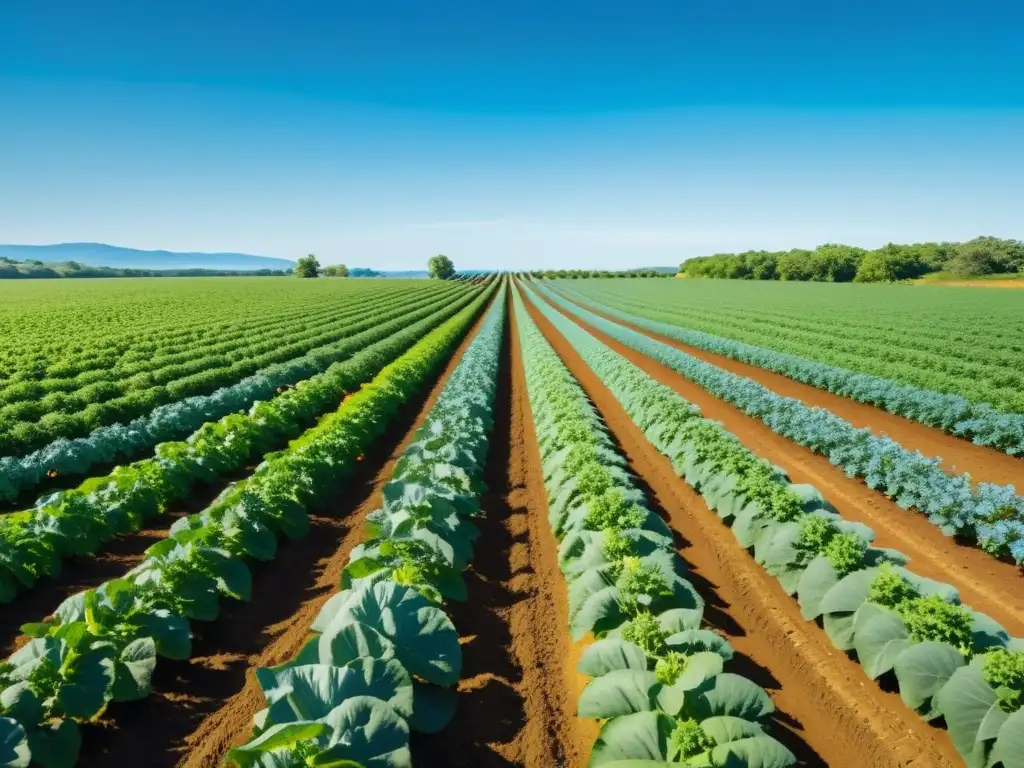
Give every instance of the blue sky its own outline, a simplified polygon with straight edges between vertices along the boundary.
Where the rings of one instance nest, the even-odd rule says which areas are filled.
[[[675,264],[688,256],[753,247],[786,248],[839,240],[872,247],[890,240],[959,239],[981,234],[1024,237],[1024,7],[1018,3],[897,0],[853,2],[559,2],[335,0],[331,2],[58,0],[22,4],[0,0],[0,242],[98,241],[141,248],[248,252],[293,258],[314,251],[323,261],[392,268],[420,267],[431,253],[448,252],[461,268]]]

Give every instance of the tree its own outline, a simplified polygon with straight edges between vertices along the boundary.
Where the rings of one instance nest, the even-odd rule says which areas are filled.
[[[300,258],[297,263],[295,269],[295,276],[301,278],[313,278],[318,277],[321,273],[321,267],[319,262],[315,255],[309,254],[308,256]]]
[[[918,252],[911,247],[890,243],[883,247],[869,252],[863,256],[854,279],[855,282],[888,282],[919,277],[927,271],[927,267],[920,259]]]
[[[346,265],[331,265],[324,268],[323,273],[326,277],[349,277],[349,271]]]
[[[813,280],[836,282],[849,282],[854,279],[861,260],[866,252],[862,249],[842,244],[825,244],[818,247],[812,254]]]
[[[450,258],[442,254],[440,254],[429,259],[428,264],[428,269],[429,277],[440,279],[451,279],[455,274],[455,268],[453,263]]]

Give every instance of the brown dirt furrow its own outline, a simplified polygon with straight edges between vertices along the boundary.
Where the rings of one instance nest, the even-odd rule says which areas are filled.
[[[869,405],[804,384],[782,375],[683,343],[587,307],[590,311],[678,349],[730,372],[753,380],[781,396],[797,399],[809,405],[828,410],[859,428],[865,428],[880,436],[887,436],[909,450],[916,450],[929,457],[938,457],[946,471],[970,474],[973,481],[1013,485],[1024,490],[1024,460],[991,448],[975,445],[969,441]],[[573,298],[562,294],[570,302]]]
[[[858,479],[848,477],[825,458],[775,433],[760,421],[715,397],[672,369],[626,346],[568,313],[562,313],[657,380],[700,408],[705,417],[720,422],[754,453],[784,469],[794,482],[812,484],[835,506],[844,518],[868,524],[876,533],[875,544],[898,549],[910,557],[912,570],[920,575],[956,585],[964,603],[998,621],[1014,636],[1024,635],[1024,573],[1012,563],[1000,561],[977,548],[945,536],[921,514],[905,510]]]
[[[546,528],[546,505],[515,328],[506,329],[495,411],[495,421],[484,479],[488,489],[481,501],[486,516],[477,522],[481,530],[473,562],[466,575],[469,591],[466,603],[450,603],[447,608],[463,640],[463,672],[459,685],[460,703],[453,722],[441,733],[429,736],[414,734],[412,744],[414,763],[425,768],[442,765],[454,768],[521,766],[584,766],[592,738],[582,739],[575,716],[575,695],[564,672],[565,659],[570,656],[566,605],[551,534]]]
[[[653,447],[607,388],[554,326],[531,306],[531,314],[598,409],[652,503],[679,536],[680,553],[691,569],[691,580],[707,601],[706,618],[711,628],[728,638],[738,653],[732,668],[766,688],[779,710],[772,733],[794,752],[802,764],[878,768],[953,766],[961,763],[946,733],[931,727],[904,706],[898,695],[880,690],[849,657],[833,648],[822,630],[802,618],[795,602],[739,547],[732,535],[698,495],[676,476],[669,461]]]
[[[265,703],[252,671],[256,668],[282,663],[299,651],[320,608],[337,591],[341,572],[353,547],[365,537],[361,526],[368,513],[380,506],[380,493],[401,454],[424,419],[483,319],[481,315],[441,372],[425,399],[413,398],[395,416],[387,433],[374,443],[349,481],[348,489],[326,508],[310,516],[311,528],[306,537],[295,542],[280,541],[276,560],[268,563],[253,563],[253,602],[223,601],[221,616],[213,623],[193,622],[193,656],[186,663],[161,659],[154,674],[152,694],[144,701],[112,705],[97,728],[87,733],[81,756],[82,765],[188,766],[192,768],[211,768],[220,765],[228,749],[249,739],[252,717]]]

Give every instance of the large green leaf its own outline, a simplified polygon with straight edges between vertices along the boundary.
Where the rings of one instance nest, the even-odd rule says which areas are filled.
[[[400,714],[407,718],[412,713],[413,705],[412,680],[399,662],[393,659],[385,661],[369,658],[353,660],[346,668],[323,664],[307,665],[275,670],[258,668],[256,675],[268,703],[267,724],[319,720],[331,712],[340,701],[355,696],[372,696],[388,703]]]
[[[30,752],[26,733],[24,727],[14,719],[6,717],[0,717],[0,764],[8,768],[28,768],[30,761]]]
[[[900,693],[904,703],[927,719],[932,719],[939,714],[933,705],[933,698],[958,669],[966,664],[962,654],[947,643],[928,641],[912,645],[901,653],[896,659],[894,668],[899,684]]]
[[[872,603],[864,603],[854,616],[854,645],[859,661],[869,678],[875,679],[891,670],[900,654],[913,644],[909,632],[900,616],[893,611]]]
[[[427,684],[413,680],[413,713],[408,719],[409,728],[413,731],[431,734],[440,732],[446,727],[454,716],[459,703],[458,694],[453,690]]]
[[[851,573],[844,577],[823,595],[818,606],[818,612],[826,614],[835,613],[855,613],[867,599],[871,584],[879,572],[879,568],[869,568]]]
[[[718,654],[710,652],[700,652],[688,659],[684,670],[675,682],[670,685],[659,684],[656,690],[655,695],[658,706],[667,713],[674,716],[679,714],[683,709],[686,698],[687,692],[696,689],[715,676],[722,672],[723,660]]]
[[[43,720],[44,712],[43,704],[40,698],[33,690],[29,681],[23,681],[8,686],[0,692],[0,711],[7,717],[31,726]]]
[[[761,735],[717,745],[712,751],[713,764],[722,768],[788,768],[796,764],[796,758],[786,747],[772,737],[765,735]]]
[[[976,660],[970,664],[957,669],[938,693],[936,702],[939,712],[944,716],[948,730],[958,751],[966,757],[971,755],[988,740],[995,738],[1008,715],[999,708],[996,694],[983,678],[980,660]]]
[[[409,747],[409,728],[407,722],[388,705],[378,699],[367,696],[357,696],[345,700],[323,720],[331,729],[328,747],[318,758],[318,765],[330,765],[331,760],[351,760],[367,768],[411,768],[412,763]]]
[[[344,624],[338,623],[331,624],[325,633],[316,638],[318,663],[343,666],[356,659],[366,657],[385,660],[395,657],[395,645],[387,638],[370,626],[355,621]]]
[[[823,598],[840,580],[839,575],[829,560],[823,556],[813,558],[802,574],[797,584],[798,601],[803,617],[808,620],[812,620],[821,615],[820,605]]]
[[[414,589],[387,580],[356,591],[350,600],[344,603],[331,623],[357,621],[368,625],[394,643],[397,658],[407,670],[425,681],[444,686],[454,685],[460,677],[462,660],[458,634],[445,612],[430,603]]]
[[[697,652],[708,651],[715,652],[727,661],[735,655],[732,646],[722,637],[709,630],[699,629],[688,629],[668,636],[665,644],[672,650],[689,655]]]
[[[623,608],[622,601],[623,597],[621,591],[616,586],[606,586],[599,591],[589,594],[572,617],[570,624],[571,635],[574,640],[579,640],[592,631],[595,637],[619,627],[628,617]]]
[[[768,695],[762,688],[744,677],[730,673],[722,673],[706,681],[693,692],[697,695],[687,694],[684,710],[686,715],[700,721],[708,717],[719,715],[727,715],[749,720],[756,720],[774,711],[775,707]]]
[[[632,670],[647,671],[647,657],[643,650],[637,645],[615,638],[609,637],[597,641],[587,646],[582,653],[577,666],[577,672],[592,677],[598,677],[615,670]]]
[[[331,729],[325,722],[293,722],[274,725],[254,739],[240,747],[232,749],[228,752],[227,758],[237,763],[240,768],[256,768],[268,765],[262,758],[278,751],[285,751],[286,753],[298,743],[319,739],[330,733]],[[282,766],[301,766],[301,758],[290,762],[282,760],[276,764]]]
[[[990,756],[990,765],[995,765],[1001,761],[1003,768],[1024,768],[1024,709],[1019,709],[1008,717],[1000,728]]]
[[[82,739],[79,724],[69,720],[60,720],[28,731],[28,741],[32,756],[33,763],[41,768],[73,768],[78,762]]]
[[[112,690],[112,700],[121,702],[145,699],[149,695],[151,678],[156,665],[156,645],[152,637],[145,637],[134,641],[124,648],[115,662],[115,678]]]
[[[102,712],[110,698],[115,677],[114,648],[104,647],[86,653],[75,663],[73,676],[59,687],[56,702],[59,711],[72,718],[80,720],[90,720]]]
[[[823,627],[832,644],[840,650],[847,651],[852,650],[854,646],[854,622],[855,614],[851,613],[824,614]]]
[[[732,716],[713,716],[701,721],[700,726],[703,731],[710,736],[717,744],[721,744],[742,739],[763,735],[763,729],[759,723]]]
[[[644,760],[667,761],[668,751],[668,741],[675,725],[674,719],[661,712],[642,712],[615,718],[604,723],[592,748],[589,767],[601,766],[624,760]]]
[[[656,684],[656,679],[653,673],[646,670],[626,669],[618,669],[590,680],[580,695],[578,705],[578,717],[605,719],[651,710],[656,708],[652,699],[652,689]]]

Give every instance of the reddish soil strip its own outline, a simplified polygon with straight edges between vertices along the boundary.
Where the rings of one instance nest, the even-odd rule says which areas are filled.
[[[446,606],[463,639],[463,671],[459,686],[460,704],[453,722],[441,733],[430,736],[414,734],[412,744],[414,764],[425,767],[480,768],[511,766],[584,766],[594,734],[583,732],[575,715],[576,695],[564,663],[570,656],[566,597],[557,564],[554,540],[546,523],[547,511],[538,451],[534,439],[516,331],[507,327],[495,411],[495,421],[484,479],[489,489],[481,500],[486,517],[478,521],[481,532],[472,566],[466,575],[470,593],[466,602]]]
[[[865,428],[880,436],[887,436],[909,450],[916,450],[929,457],[938,457],[946,471],[970,474],[973,481],[1015,485],[1024,492],[1024,460],[991,448],[981,446],[872,406],[807,385],[773,372],[689,345],[587,307],[590,311],[737,375],[751,379],[781,396],[797,399],[808,405],[828,410],[859,428]],[[572,297],[562,294],[565,299],[572,301]]]
[[[336,592],[351,549],[365,537],[361,526],[367,514],[380,506],[380,490],[390,477],[395,463],[423,420],[482,322],[482,314],[444,369],[426,400],[411,400],[396,415],[388,432],[375,443],[349,481],[350,490],[321,512],[311,515],[311,530],[300,542],[280,541],[277,559],[268,563],[252,563],[254,600],[250,603],[223,600],[221,616],[213,623],[193,622],[193,657],[185,663],[160,659],[153,680],[153,691],[145,701],[111,705],[98,727],[87,732],[80,761],[86,765],[202,766],[212,768],[221,763],[228,749],[249,739],[252,717],[265,703],[252,672],[255,668],[283,663],[300,649],[321,606]]]
[[[741,549],[729,531],[696,493],[675,475],[670,462],[653,447],[600,380],[553,325],[531,307],[531,314],[601,413],[612,435],[620,444],[649,498],[679,536],[680,552],[691,568],[690,578],[708,602],[705,616],[711,627],[728,638],[738,652],[734,669],[766,688],[779,710],[773,735],[786,743],[803,764],[877,768],[953,766],[962,764],[946,733],[932,728],[904,706],[897,694],[884,692],[846,655],[834,649],[823,632],[815,624],[804,621],[795,602]]]
[[[564,314],[618,353],[701,409],[705,417],[719,421],[751,451],[785,470],[794,482],[812,484],[837,508],[844,518],[868,524],[876,533],[875,545],[899,549],[911,558],[910,568],[920,575],[953,584],[958,588],[963,602],[995,619],[1014,636],[1024,636],[1024,573],[1012,563],[1001,561],[973,546],[959,544],[955,539],[946,536],[922,514],[901,509],[893,502],[858,479],[848,477],[825,458],[774,433],[763,423],[715,397],[670,368],[626,346],[568,313]]]
[[[67,598],[78,592],[96,587],[108,580],[122,576],[142,560],[146,549],[167,536],[170,527],[177,518],[201,511],[213,501],[230,480],[225,480],[224,484],[197,487],[192,496],[170,512],[153,518],[150,522],[155,527],[118,537],[90,556],[66,560],[56,578],[43,577],[30,589],[2,608],[4,620],[0,642],[6,657],[30,639],[20,633],[20,625],[45,619]],[[249,474],[254,466],[230,479],[237,480]]]

